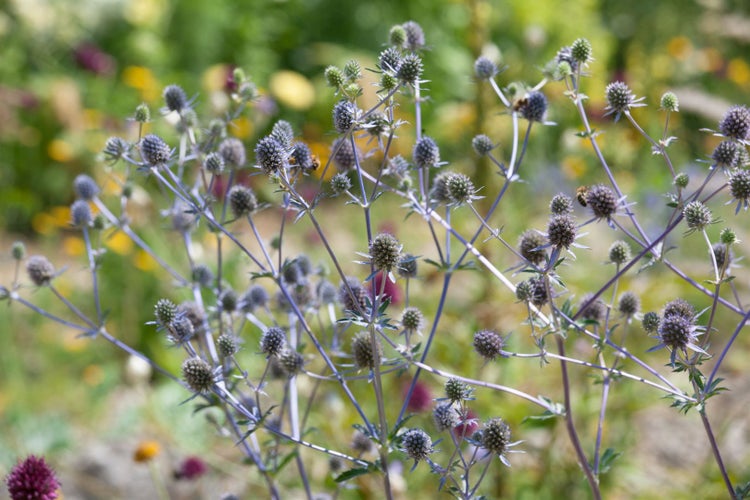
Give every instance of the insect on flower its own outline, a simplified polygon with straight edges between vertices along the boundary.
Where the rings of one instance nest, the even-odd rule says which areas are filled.
[[[589,186],[581,185],[576,190],[576,198],[579,203],[582,207],[586,207],[587,205],[586,197],[589,190]]]

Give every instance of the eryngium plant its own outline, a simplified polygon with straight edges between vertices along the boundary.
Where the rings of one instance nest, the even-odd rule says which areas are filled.
[[[654,138],[639,125],[631,111],[648,104],[621,81],[606,86],[604,114],[639,133],[673,181],[664,185],[668,211],[659,212],[630,203],[590,124],[582,85],[592,60],[592,45],[582,38],[560,49],[537,84],[503,83],[500,65],[483,55],[475,62],[477,84],[490,86],[512,130],[507,137],[476,136],[467,146],[499,173],[494,185],[475,186],[470,172],[447,171],[437,140],[422,134],[430,126],[421,122],[425,40],[421,26],[412,21],[393,27],[377,63],[378,89],[362,87],[359,62],[326,68],[325,77],[338,99],[332,111],[330,156],[321,163],[290,123],[278,120],[268,134],[249,144],[229,136],[234,120],[255,112],[256,86],[240,69],[234,75],[233,106],[225,116],[199,116],[180,85],[165,88],[163,109],[175,131],[109,138],[102,150],[107,167],[76,179],[71,221],[85,245],[93,291],[92,303],[75,303],[56,285],[61,273],[47,256],[26,256],[21,245],[13,246],[16,274],[1,296],[93,339],[99,337],[144,360],[185,389],[201,410],[215,406],[252,468],[253,482],[262,481],[273,499],[303,485],[308,496],[324,488],[335,494],[342,486],[369,476],[388,499],[403,485],[394,476],[427,470],[436,477],[435,486],[461,498],[475,498],[497,474],[513,485],[513,471],[544,460],[551,450],[524,444],[524,415],[535,421],[552,420],[547,432],[566,435],[576,477],[580,469],[594,498],[602,498],[603,475],[616,468],[622,440],[604,431],[611,403],[626,385],[657,399],[665,396],[681,412],[697,409],[718,476],[731,497],[748,493],[724,458],[708,410],[708,399],[720,393],[724,361],[750,314],[732,273],[738,238],[730,227],[714,235],[715,212],[728,202],[746,217],[750,111],[744,106],[732,106],[718,125],[719,145],[697,180],[677,172],[670,156],[669,116],[679,111],[678,95],[668,92],[660,100],[665,119],[664,135]],[[172,373],[110,333],[105,312],[109,300],[99,282],[103,239],[115,232],[122,232],[158,264],[163,281],[174,284],[155,305],[153,328],[182,360],[180,373]],[[581,136],[601,168],[592,186],[565,190],[531,205],[524,183],[526,151],[534,146],[534,132],[565,103],[546,97],[561,88],[580,118]],[[154,200],[172,229],[163,242],[144,240],[130,223],[131,195],[135,184],[156,185]],[[449,303],[464,298],[473,281],[492,286],[493,307],[503,310],[483,321],[474,309],[457,311]],[[695,304],[642,285],[659,266],[694,297]],[[549,207],[547,223],[499,208],[516,195],[530,214]],[[69,320],[32,302],[48,291],[73,315]],[[576,400],[582,394],[599,393],[598,411],[581,415]],[[301,253],[294,233],[313,233],[319,245]],[[429,386],[445,386],[446,396],[433,405],[423,402]],[[523,365],[524,380],[502,377],[496,367]],[[399,236],[375,228],[410,215]],[[337,487],[326,482],[314,460],[331,465]],[[516,220],[529,221],[514,235],[496,229]],[[396,118],[396,107],[412,109],[415,125]],[[108,176],[124,188],[112,194],[99,187]],[[355,425],[358,445],[332,420]],[[608,255],[606,263],[589,257],[585,244]],[[359,222],[342,226],[334,216],[341,210]],[[431,409],[432,418],[410,418],[410,409]],[[688,248],[698,247],[704,265],[693,265]],[[340,244],[343,231],[351,231],[352,249]],[[141,126],[149,119],[148,108],[138,107]],[[532,395],[529,386],[544,388],[546,396]],[[589,278],[582,283],[574,277],[579,267]],[[412,472],[402,472],[401,462],[412,462]],[[526,451],[531,460],[509,454]],[[175,240],[186,258],[176,256]],[[735,324],[728,332],[716,325]]]

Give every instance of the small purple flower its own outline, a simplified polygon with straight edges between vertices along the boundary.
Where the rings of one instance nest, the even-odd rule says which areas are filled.
[[[30,499],[53,500],[59,497],[57,490],[61,486],[52,468],[45,462],[44,458],[31,455],[15,466],[8,475],[5,480],[11,500],[25,500]]]

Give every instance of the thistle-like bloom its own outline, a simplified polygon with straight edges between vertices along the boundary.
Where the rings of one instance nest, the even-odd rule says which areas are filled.
[[[592,210],[595,216],[600,219],[609,219],[616,213],[619,202],[613,190],[607,186],[600,184],[589,187],[585,196],[586,203]]]
[[[456,378],[449,378],[446,382],[444,387],[446,396],[449,401],[457,403],[471,399],[473,391],[472,387]]]
[[[414,459],[416,465],[421,460],[427,459],[430,454],[434,452],[431,439],[427,433],[420,429],[412,428],[403,433],[400,437],[401,445],[401,450],[407,454],[410,458]]]
[[[38,457],[31,455],[24,460],[16,464],[5,479],[6,484],[11,500],[25,500],[29,499],[50,500],[54,500],[58,498],[58,490],[60,484],[53,470],[46,462],[43,457]]]
[[[460,423],[461,419],[458,411],[449,400],[448,402],[439,403],[433,410],[433,418],[438,430],[441,431],[454,428]]]
[[[568,196],[562,193],[559,193],[551,199],[549,209],[550,207],[550,213],[554,215],[562,215],[569,214],[573,212],[573,200]]]
[[[88,201],[93,199],[98,194],[100,190],[94,179],[89,176],[84,174],[79,174],[74,181],[74,190],[78,198]]]
[[[543,248],[546,244],[546,241],[543,235],[537,231],[533,230],[526,230],[521,236],[518,244],[519,252],[523,258],[532,264],[539,265],[544,262],[547,256],[547,251]]]
[[[382,270],[389,272],[397,267],[400,261],[402,246],[394,236],[388,233],[380,233],[373,238],[369,248],[369,253],[373,266],[378,270]]]
[[[376,350],[374,351],[372,347],[372,341],[370,332],[366,331],[361,331],[356,335],[352,341],[352,356],[357,367],[361,369],[367,369],[372,370],[375,366],[376,362],[381,362],[383,353],[382,344],[376,335],[375,342]]]
[[[695,325],[696,318],[694,309],[688,302],[681,299],[676,299],[665,306],[663,314],[656,329],[656,336],[660,343],[648,350],[649,352],[666,347],[671,351],[670,360],[671,365],[674,366],[678,352],[687,357],[687,349],[708,356],[707,352],[697,345],[697,337],[703,334],[703,328]],[[646,326],[644,317],[644,327]]]
[[[729,178],[730,193],[737,202],[735,213],[737,214],[741,208],[747,211],[748,207],[748,202],[750,199],[750,171],[737,169],[732,173]]]
[[[640,300],[636,294],[632,292],[628,291],[622,294],[619,299],[618,306],[618,312],[625,317],[629,319],[636,315],[639,311],[640,307]]]
[[[173,84],[164,88],[163,95],[166,107],[166,111],[170,112],[172,111],[180,113],[185,108],[189,106],[188,100],[184,91],[180,86]]]
[[[32,282],[37,286],[43,286],[48,284],[55,275],[55,269],[53,265],[46,257],[39,255],[34,255],[29,258],[26,265],[27,274]]]
[[[484,156],[490,153],[496,146],[488,136],[483,134],[481,134],[474,137],[472,141],[472,146],[475,152],[480,156]]]
[[[684,206],[683,214],[689,229],[688,233],[704,230],[706,226],[713,222],[712,214],[710,210],[706,205],[699,201],[693,201]]]
[[[413,149],[413,160],[415,165],[420,168],[437,167],[440,162],[440,154],[439,149],[435,141],[431,138],[427,136],[423,136],[415,145]]]
[[[614,264],[621,265],[627,262],[631,259],[631,251],[630,247],[627,242],[619,240],[614,242],[613,242],[609,249],[609,261]]]
[[[580,313],[581,318],[588,321],[601,322],[605,317],[607,306],[601,299],[598,299],[585,306],[590,301],[594,294],[585,294],[581,300],[581,307],[586,306],[584,310],[583,308]]]
[[[409,332],[418,332],[424,327],[424,316],[420,309],[416,307],[408,307],[402,312],[401,324],[404,329]]]
[[[240,185],[235,185],[230,190],[228,194],[230,208],[235,217],[239,218],[252,213],[257,209],[258,205],[257,199],[252,189],[248,187]]]
[[[554,247],[568,249],[576,240],[577,229],[574,218],[568,214],[561,215],[553,215],[550,219],[548,224],[547,235],[550,244]]]
[[[269,175],[276,174],[288,166],[288,152],[277,140],[270,136],[261,139],[257,144],[255,148],[256,161],[262,170]]]
[[[473,340],[473,345],[477,353],[486,360],[491,361],[495,359],[499,356],[503,356],[503,348],[505,344],[505,339],[497,333],[491,330],[482,330],[475,333]]]
[[[154,134],[148,134],[141,139],[140,144],[140,148],[142,157],[145,162],[152,166],[159,166],[163,165],[169,161],[171,156],[171,150],[167,144],[158,136]]]
[[[182,365],[182,370],[183,378],[187,384],[193,391],[201,393],[209,392],[214,382],[214,375],[210,366],[206,361],[199,357],[193,357],[185,360]]]
[[[530,121],[540,122],[544,122],[548,105],[546,96],[541,91],[532,91],[527,94],[518,107],[518,109],[522,117]]]
[[[454,173],[446,178],[445,183],[446,192],[451,205],[455,206],[459,206],[479,198],[476,194],[476,190],[470,178],[464,174],[458,173]]]
[[[279,356],[286,346],[286,336],[284,330],[278,327],[272,327],[263,332],[260,342],[260,351],[268,356]]]
[[[474,66],[475,74],[479,80],[488,80],[495,76],[499,71],[498,67],[492,60],[485,56],[481,56],[476,59]]]
[[[486,422],[483,428],[480,432],[479,444],[491,453],[497,455],[503,464],[510,467],[510,465],[505,453],[517,452],[509,449],[521,442],[511,442],[511,432],[509,426],[500,417],[495,417]]]
[[[629,112],[630,108],[644,106],[646,105],[641,102],[645,98],[636,98],[625,82],[617,81],[609,84],[605,90],[605,95],[607,103],[605,116],[615,114],[615,121],[618,121],[622,113]]]
[[[732,106],[726,113],[719,124],[719,130],[723,135],[732,139],[743,141],[747,139],[750,134],[750,109],[745,106]]]

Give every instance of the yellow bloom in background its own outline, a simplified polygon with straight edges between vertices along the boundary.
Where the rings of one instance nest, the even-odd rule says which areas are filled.
[[[73,236],[68,236],[63,239],[62,245],[62,249],[65,254],[72,257],[82,256],[85,252],[85,245],[81,237]]]
[[[160,89],[157,81],[153,74],[148,68],[140,66],[128,66],[123,71],[122,77],[125,84],[140,91],[140,98],[145,101],[153,101],[159,97],[160,93]]]
[[[121,255],[125,255],[130,253],[133,247],[133,243],[131,239],[125,234],[123,232],[117,231],[110,237],[106,239],[106,246],[113,251]]]
[[[134,264],[139,270],[146,271],[151,271],[157,268],[157,263],[149,254],[142,250],[139,250],[134,257]]]
[[[750,68],[744,60],[739,58],[735,58],[728,62],[727,71],[727,77],[739,86],[747,86],[750,81]]]
[[[133,459],[135,462],[142,463],[152,460],[155,456],[159,454],[160,450],[160,446],[158,442],[154,441],[146,440],[148,441],[142,441],[138,446],[133,455]]]
[[[249,137],[253,134],[254,128],[252,123],[246,116],[241,116],[231,122],[228,127],[228,130],[231,135],[240,139],[245,139]]]
[[[308,79],[302,75],[293,71],[283,70],[277,72],[272,75],[269,83],[270,92],[282,105],[298,111],[303,111],[308,109],[315,103],[315,89]]]
[[[61,139],[54,139],[48,144],[47,151],[49,157],[54,161],[62,163],[66,163],[74,158],[74,150],[70,143]]]

